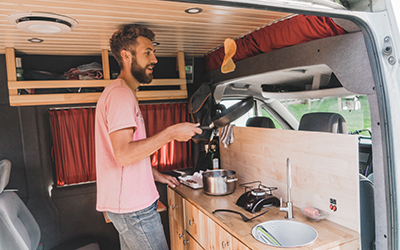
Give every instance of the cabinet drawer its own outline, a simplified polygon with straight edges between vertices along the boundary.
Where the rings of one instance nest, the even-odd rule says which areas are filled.
[[[232,249],[235,250],[250,250],[250,248],[249,248],[245,245],[236,239],[237,238],[232,237]]]
[[[232,249],[232,236],[228,233],[212,220],[209,218],[207,218],[208,232],[208,244],[207,249],[214,250],[228,250]]]
[[[249,250],[249,248],[247,247],[239,241],[224,229],[221,227],[211,219],[207,217],[208,233],[208,242],[207,249],[214,250]]]
[[[178,194],[173,190],[171,188],[167,188],[168,202],[168,211],[170,231],[171,249],[178,250],[185,250],[184,244],[184,240],[185,231],[183,225],[183,211],[184,213],[183,204],[183,197]]]
[[[169,187],[167,190],[168,199],[168,203],[169,223],[173,225],[170,225],[174,227],[180,227],[180,229],[183,225],[183,215],[184,211],[183,204],[183,197],[171,189]]]
[[[185,216],[185,220],[184,225],[186,230],[202,247],[206,246],[207,240],[207,218],[205,215],[189,202],[186,200],[184,200]]]
[[[170,226],[170,231],[171,249],[176,250],[185,250],[186,236],[187,235],[183,227],[175,227]]]
[[[204,250],[204,248],[199,245],[191,236],[192,235],[186,234],[185,236],[185,240],[184,244],[185,246],[185,250]]]

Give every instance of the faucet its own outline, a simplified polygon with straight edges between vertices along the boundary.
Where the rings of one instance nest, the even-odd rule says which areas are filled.
[[[292,186],[291,175],[291,167],[289,158],[287,158],[287,198],[286,207],[283,207],[282,204],[282,196],[280,199],[280,211],[282,211],[287,212],[287,216],[284,218],[289,219],[293,219],[293,205],[291,201],[291,190]]]

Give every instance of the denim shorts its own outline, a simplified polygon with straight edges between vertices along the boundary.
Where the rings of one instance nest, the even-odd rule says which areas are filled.
[[[120,214],[109,212],[106,213],[116,229],[119,233],[121,250],[132,250],[136,249],[141,250],[168,250],[168,246],[166,240],[160,215],[157,211],[157,201],[150,206],[142,210],[136,212]]]

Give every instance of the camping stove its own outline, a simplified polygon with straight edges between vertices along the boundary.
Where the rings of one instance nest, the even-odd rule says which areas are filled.
[[[245,186],[245,193],[240,196],[235,205],[237,205],[250,212],[255,213],[260,211],[263,207],[274,206],[280,207],[280,202],[278,198],[272,195],[272,191],[278,189],[275,187],[268,187],[261,184],[261,180],[242,184],[238,186]]]

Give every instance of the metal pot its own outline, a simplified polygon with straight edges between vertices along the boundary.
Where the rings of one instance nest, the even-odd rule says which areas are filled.
[[[209,170],[203,173],[203,189],[206,194],[211,195],[225,195],[233,193],[235,191],[237,179],[235,171],[227,170],[219,169],[221,170]]]

